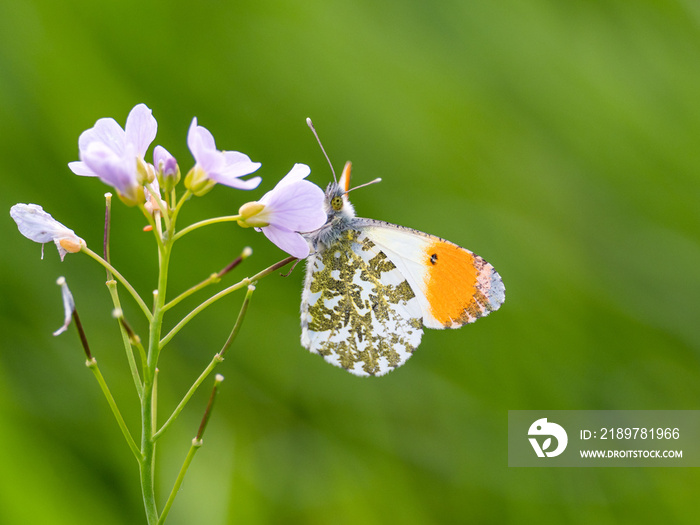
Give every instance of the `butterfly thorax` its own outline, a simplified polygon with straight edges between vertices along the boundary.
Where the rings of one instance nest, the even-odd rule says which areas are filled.
[[[328,185],[325,193],[324,210],[327,215],[327,222],[320,228],[312,232],[302,234],[311,245],[312,251],[322,251],[330,245],[337,241],[341,233],[351,228],[353,222],[355,218],[355,211],[347,196],[347,194],[338,183],[333,182]]]

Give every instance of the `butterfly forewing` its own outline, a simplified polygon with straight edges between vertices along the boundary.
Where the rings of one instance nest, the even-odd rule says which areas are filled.
[[[362,228],[346,230],[329,246],[312,254],[307,261],[307,272],[302,303],[302,344],[311,351],[322,355],[326,361],[344,368],[357,375],[382,375],[404,363],[411,355],[420,342],[423,330],[421,305],[408,280],[390,259]]]

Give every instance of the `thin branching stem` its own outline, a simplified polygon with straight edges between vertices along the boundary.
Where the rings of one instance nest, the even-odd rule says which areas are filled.
[[[143,387],[137,366],[135,360],[129,334],[123,324],[119,322],[120,331],[122,338],[123,345],[125,349],[128,363],[139,398],[142,398],[143,394]],[[115,310],[121,310],[121,306],[117,288],[117,284],[115,280],[111,280],[106,283],[112,299]]]
[[[202,281],[196,285],[185,291],[162,307],[166,311],[173,307],[179,303],[183,300],[192,295],[198,291],[206,287],[219,281],[220,279],[217,273],[213,273],[206,279]]]
[[[123,286],[127,289],[144,313],[147,319],[151,321],[153,317],[151,312],[143,300],[130,283],[109,263],[97,254],[85,246],[83,246],[82,251],[88,255],[112,273]]]
[[[269,267],[250,278],[246,278],[239,282],[219,292],[208,299],[195,308],[180,321],[161,341],[161,348],[165,346],[184,326],[206,308],[220,299],[231,293],[260,279],[294,261],[297,260],[295,257],[291,256]]]
[[[254,285],[249,287],[233,328],[227,340],[220,351],[213,357],[211,361],[190,388],[168,419],[158,431],[154,434],[154,440],[158,439],[175,420],[200,386],[218,364],[224,360],[224,355],[235,339],[240,330],[244,318],[249,306],[250,300],[255,289]]]
[[[109,389],[97,365],[96,361],[94,357],[86,361],[86,366],[92,371],[100,386],[111,409],[129,447],[138,461],[142,461],[142,455],[129,431],[127,426]]]
[[[164,523],[171,508],[177,494],[181,486],[187,471],[196,453],[202,445],[202,440],[193,439],[192,444],[190,448],[174,484],[173,488],[163,509],[157,524],[160,525]]]
[[[161,514],[158,524],[163,524],[183,481],[186,473],[196,452],[203,444],[203,435],[212,412],[213,406],[218,390],[218,386],[224,379],[222,375],[217,375],[211,394],[196,436],[192,441],[191,446],[185,459],[166,503]]]
[[[180,231],[175,235],[174,240],[176,240],[193,231],[199,228],[210,225],[224,222],[237,221],[242,217],[239,215],[233,215],[231,216],[225,216],[204,220],[190,225]]]
[[[182,293],[174,299],[163,306],[165,312],[186,298],[200,290],[212,284],[219,282],[224,275],[236,267],[252,253],[252,250],[247,246],[238,257],[217,273],[212,274],[206,279]]]
[[[112,200],[112,194],[108,192],[105,195],[105,222],[103,242],[103,256],[105,261],[111,264],[110,251],[111,216]],[[113,278],[109,269],[106,269],[107,275],[107,281],[113,280]]]

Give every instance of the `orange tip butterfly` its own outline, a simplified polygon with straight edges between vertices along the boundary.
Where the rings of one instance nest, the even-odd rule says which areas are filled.
[[[420,343],[424,327],[435,329],[458,328],[498,309],[505,300],[505,289],[501,277],[490,264],[470,251],[444,239],[409,228],[377,220],[356,217],[348,196],[351,165],[348,161],[339,182],[330,183],[325,193],[326,224],[318,230],[304,234],[312,249],[307,261],[301,307],[302,345],[313,353],[322,355],[326,361],[359,376],[381,376],[405,363]]]

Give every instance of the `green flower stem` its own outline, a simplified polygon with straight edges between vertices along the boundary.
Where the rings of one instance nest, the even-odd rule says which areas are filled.
[[[157,425],[158,399],[158,382],[159,372],[158,368],[155,369],[154,384],[153,392],[152,415],[152,432],[154,436],[155,434]]]
[[[178,475],[168,499],[165,505],[158,524],[163,524],[183,481],[185,475],[189,467],[196,452],[203,444],[202,438],[212,412],[214,401],[218,391],[218,386],[224,379],[222,375],[217,375],[214,384],[210,397],[198,430],[196,437],[192,440],[192,444]]]
[[[171,229],[175,223],[181,209],[184,204],[192,195],[191,190],[187,189],[180,200],[177,203],[172,213],[171,222]],[[173,197],[173,202],[175,202],[176,197],[176,193],[174,188],[172,193]]]
[[[255,291],[255,286],[249,285],[245,297],[235,324],[226,342],[218,354],[221,358],[223,360],[225,353],[233,343],[240,330],[244,318],[247,312],[253,292]]]
[[[164,310],[166,311],[173,307],[186,298],[200,290],[212,284],[219,282],[220,278],[218,273],[212,273],[209,277],[198,284],[192,287],[181,294],[163,306]]]
[[[188,314],[161,340],[161,348],[165,346],[184,326],[203,310],[215,302],[229,294],[262,278],[292,262],[298,259],[291,256],[269,267],[250,278],[246,278],[239,282],[221,291],[199,305]]]
[[[83,246],[81,250],[95,260],[112,273],[114,277],[116,277],[118,281],[122,283],[135,300],[146,316],[146,317],[150,322],[152,320],[153,316],[151,312],[143,300],[127,280],[109,263],[97,254],[85,246]]]
[[[175,189],[175,187],[174,186],[170,193],[170,204],[171,208],[175,206],[177,202],[177,193]]]
[[[86,366],[91,369],[101,388],[113,413],[122,432],[132,452],[138,461],[142,461],[142,455],[129,431],[112,395],[97,365],[97,361],[93,358],[86,361]]]
[[[159,244],[159,280],[155,302],[149,328],[149,340],[146,366],[144,370],[144,393],[141,406],[142,437],[141,442],[141,450],[143,457],[140,466],[141,483],[147,519],[149,524],[154,524],[158,522],[158,513],[155,500],[155,441],[153,437],[155,424],[156,368],[160,351],[162,347],[160,343],[161,331],[164,311],[163,307],[166,294],[169,263],[172,245],[172,240],[163,245]]]
[[[202,445],[202,439],[197,440],[196,438],[192,440],[192,444],[185,459],[168,499],[162,511],[160,518],[156,523],[160,525],[164,523],[176,496],[184,479],[186,473],[196,453]]]
[[[248,308],[252,294],[255,290],[255,286],[249,286],[243,303],[234,326],[226,342],[220,351],[214,356],[212,360],[191,387],[170,416],[160,429],[154,434],[154,440],[158,439],[179,415],[202,383],[219,363],[224,360],[224,355],[235,339],[239,331]]]
[[[141,357],[142,367],[144,369],[146,369],[148,365],[147,362],[147,354],[142,344],[139,336],[135,334],[129,325],[124,317],[120,309],[118,312],[118,319],[121,327],[126,331],[129,341],[132,346],[137,348]]]
[[[208,376],[219,363],[223,361],[223,358],[218,352],[209,364],[197,379],[177,406],[169,418],[158,431],[154,434],[153,439],[156,440],[162,436],[163,434],[176,419],[197,390]]]
[[[112,193],[105,193],[105,222],[103,242],[103,258],[109,263],[111,262],[110,255],[110,243],[111,221],[112,195]],[[108,282],[113,279],[113,278],[108,268],[107,271],[106,269]]]
[[[123,344],[125,349],[128,362],[139,398],[142,398],[143,394],[143,388],[134,356],[129,334],[121,322],[119,323]],[[109,280],[106,284],[110,293],[113,303],[115,309],[121,310],[121,306],[117,288],[117,283],[113,280]]]
[[[174,236],[174,241],[182,237],[188,233],[197,229],[208,225],[239,220],[242,217],[239,215],[233,215],[231,216],[226,216],[209,219],[198,222],[191,225],[185,228],[180,231]]]
[[[213,273],[206,279],[182,293],[174,299],[164,305],[164,310],[168,310],[186,298],[209,285],[219,282],[223,276],[237,266],[252,254],[252,249],[246,247],[238,257],[217,273]]]
[[[166,232],[160,233],[151,214],[146,213],[146,217],[153,228],[158,247],[159,265],[158,287],[154,294],[153,311],[147,316],[149,320],[149,336],[148,347],[143,368],[143,395],[141,405],[141,443],[142,459],[140,463],[141,486],[147,520],[150,525],[164,522],[167,511],[159,519],[155,497],[155,463],[156,455],[155,436],[157,424],[157,364],[162,346],[160,342],[168,278],[169,262],[174,241],[173,234],[177,217],[182,206],[192,195],[188,189],[169,216],[169,210],[161,210],[166,224]],[[177,195],[173,190],[172,196],[174,204]],[[168,511],[173,502],[169,500]]]

